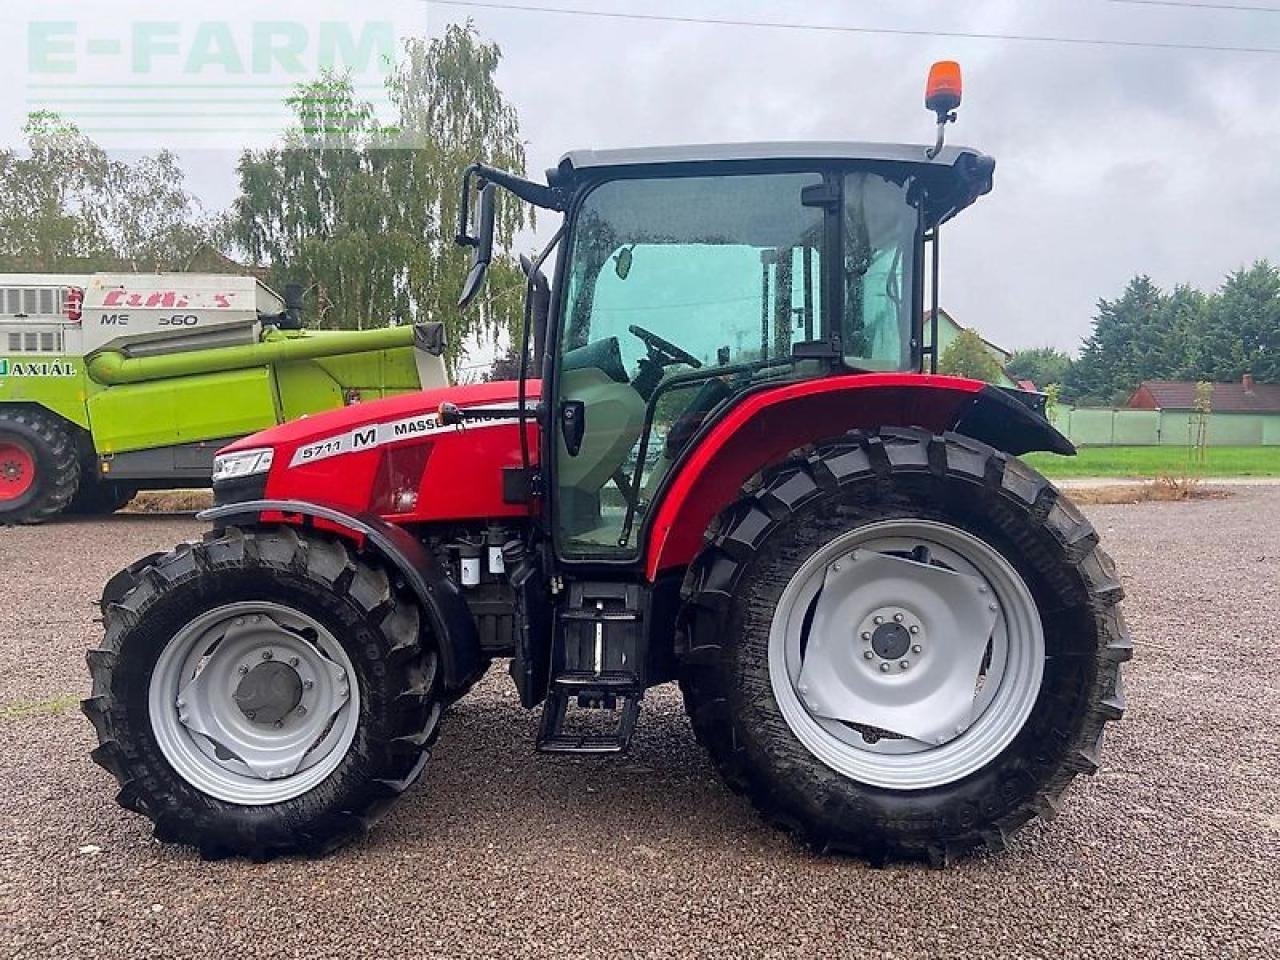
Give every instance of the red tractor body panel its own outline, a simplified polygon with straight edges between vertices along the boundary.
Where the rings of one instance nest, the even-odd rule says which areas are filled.
[[[443,388],[361,404],[288,423],[232,443],[224,452],[271,446],[275,458],[263,491],[266,499],[317,502],[355,512],[372,512],[395,524],[466,521],[530,516],[530,506],[504,501],[502,469],[521,465],[519,427],[511,420],[469,422],[463,426],[441,426],[436,418],[440,404],[447,401],[463,408],[515,406],[517,383],[496,382]],[[839,436],[851,429],[888,425],[916,426],[940,432],[954,423],[959,410],[986,386],[979,381],[936,375],[886,373],[836,376],[769,388],[745,397],[715,424],[675,471],[651,525],[643,557],[647,578],[689,564],[701,547],[703,532],[720,511],[737,497],[746,479],[799,446]],[[527,423],[529,451],[536,461],[538,446],[537,426]],[[534,380],[527,385],[528,401],[538,400],[540,384]]]
[[[443,401],[463,407],[514,407],[518,399],[516,382],[496,382],[442,388],[360,404],[287,423],[234,442],[221,452],[267,447],[274,449],[274,462],[266,481],[265,496],[269,499],[317,502],[358,512],[370,511],[398,524],[528,516],[528,506],[503,501],[502,468],[521,465],[519,426],[512,420],[470,422],[461,426],[441,426],[436,415]],[[537,427],[527,423],[531,455],[537,459]],[[527,400],[536,402],[540,385],[535,381],[527,383]]]
[[[959,409],[987,386],[980,381],[937,375],[888,373],[837,376],[787,385],[751,394],[714,425],[676,472],[650,528],[646,554],[646,573],[651,582],[662,571],[687,565],[702,547],[702,536],[712,519],[739,496],[742,485],[757,471],[780,460],[797,447],[838,436],[854,428],[884,426],[917,426],[940,432],[953,423]]]

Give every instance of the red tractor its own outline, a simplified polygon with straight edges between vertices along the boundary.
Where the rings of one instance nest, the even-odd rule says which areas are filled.
[[[934,147],[820,142],[569,152],[542,184],[478,164],[465,173],[458,241],[475,249],[464,302],[479,292],[491,254],[497,189],[565,219],[529,276],[519,380],[442,388],[308,417],[233,443],[217,456],[209,535],[132,564],[104,587],[105,642],[88,656],[94,687],[84,707],[101,740],[92,757],[120,781],[119,803],[154,820],[157,837],[197,846],[205,856],[322,853],[361,833],[421,775],[445,715],[496,659],[506,659],[522,705],[542,709],[537,749],[555,754],[625,751],[648,688],[678,680],[694,731],[729,785],[811,846],[869,858],[946,861],[980,847],[995,849],[1035,815],[1052,813],[1073,776],[1097,769],[1104,725],[1123,711],[1120,664],[1130,656],[1118,577],[1088,521],[1044,478],[1016,458],[1027,451],[1074,452],[1031,395],[923,371],[935,367],[939,227],[992,188],[993,160],[941,142],[960,93],[944,68],[926,95],[940,122]],[[558,249],[554,285],[540,267]]]

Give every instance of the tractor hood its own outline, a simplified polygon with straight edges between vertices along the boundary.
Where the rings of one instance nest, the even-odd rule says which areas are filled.
[[[463,408],[513,408],[518,400],[518,385],[514,380],[439,388],[361,404],[296,420],[243,438],[220,450],[215,462],[214,489],[218,505],[262,498],[312,501],[356,512],[372,512],[401,523],[524,515],[528,507],[505,503],[502,488],[503,469],[521,466],[520,426],[515,418],[470,422],[457,426],[442,425],[437,414],[443,402]],[[526,384],[527,402],[537,401],[540,384],[535,380]],[[536,427],[528,421],[530,451],[536,457]]]

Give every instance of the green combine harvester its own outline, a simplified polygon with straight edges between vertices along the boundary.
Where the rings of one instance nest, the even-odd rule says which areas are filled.
[[[186,274],[0,275],[0,524],[38,523],[64,512],[109,513],[125,505],[139,490],[209,486],[214,452],[232,440],[288,420],[353,403],[446,384],[443,327],[435,323],[357,331],[302,330],[299,292],[291,288],[284,299],[252,277]]]

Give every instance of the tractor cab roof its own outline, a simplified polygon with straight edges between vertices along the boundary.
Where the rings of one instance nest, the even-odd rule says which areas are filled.
[[[821,166],[847,164],[881,169],[888,175],[919,177],[928,194],[926,210],[930,224],[946,220],[991,190],[995,160],[975,150],[959,146],[945,146],[932,158],[924,145],[833,141],[797,141],[683,145],[601,150],[576,150],[565,153],[557,167],[547,173],[550,186],[570,191],[585,183],[622,176],[670,176],[757,171],[810,165]]]

